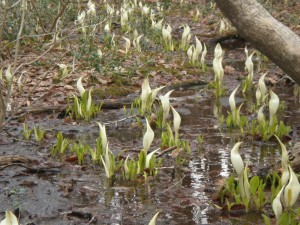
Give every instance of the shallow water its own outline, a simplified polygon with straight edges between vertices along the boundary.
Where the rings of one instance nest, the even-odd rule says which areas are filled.
[[[240,212],[235,215],[222,214],[221,210],[213,206],[212,199],[225,180],[233,171],[230,160],[230,151],[235,142],[241,138],[244,142],[240,151],[245,162],[248,160],[252,175],[259,174],[266,174],[269,169],[277,166],[280,158],[279,148],[276,142],[263,142],[253,139],[248,135],[244,138],[239,130],[229,131],[222,126],[214,115],[216,111],[214,98],[207,94],[206,86],[195,86],[187,88],[181,88],[172,92],[171,103],[182,116],[181,139],[188,140],[191,146],[191,152],[190,161],[182,167],[169,168],[175,165],[174,160],[168,155],[163,156],[163,166],[168,168],[161,169],[156,179],[145,182],[143,178],[135,182],[128,182],[122,181],[120,173],[114,183],[109,182],[105,177],[104,170],[96,166],[87,167],[74,164],[64,163],[59,173],[41,174],[34,175],[24,172],[24,168],[12,167],[1,171],[0,211],[4,212],[7,208],[19,208],[21,212],[21,223],[34,222],[38,224],[86,224],[90,222],[96,224],[147,224],[155,213],[160,211],[157,224],[263,224],[261,213],[257,212],[246,214]],[[47,128],[53,135],[53,139],[56,132],[61,131],[66,137],[86,142],[93,146],[95,138],[99,135],[98,125],[94,121],[99,121],[107,123],[106,127],[110,147],[116,155],[123,150],[141,150],[143,130],[132,125],[136,120],[130,119],[117,123],[110,122],[124,118],[124,111],[120,110],[104,110],[93,122],[75,124],[65,123],[60,119],[56,119],[51,116],[39,116],[32,118],[30,124],[38,124],[43,128]],[[285,103],[284,123],[292,127],[291,136],[293,143],[300,141],[300,104],[293,96],[291,87],[276,88],[274,90]],[[44,146],[39,147],[17,142],[11,142],[0,147],[4,151],[36,158],[41,162],[47,161],[49,157],[49,149],[52,141],[48,141]],[[217,104],[219,114],[225,115],[229,109],[228,96],[223,96]],[[242,96],[236,96],[236,101],[238,105],[243,102],[245,108],[251,104],[249,99],[245,100]],[[160,141],[156,138],[152,144],[151,150],[156,149],[160,145]],[[12,126],[10,131],[19,135],[21,130]],[[202,145],[196,140],[199,135],[203,136],[204,141]],[[230,84],[236,84],[237,81],[228,80]],[[86,213],[85,216],[77,215],[77,212]],[[236,87],[230,85],[231,91]]]
[[[156,211],[161,211],[159,218],[162,224],[255,224],[258,222],[263,223],[260,213],[256,213],[235,218],[230,218],[221,216],[221,211],[212,206],[211,199],[222,183],[233,171],[230,161],[230,152],[235,140],[240,136],[239,132],[229,132],[221,128],[217,120],[213,115],[213,101],[206,99],[202,99],[199,90],[194,90],[194,94],[189,89],[189,95],[185,96],[185,91],[181,92],[174,92],[171,102],[177,105],[178,112],[182,112],[182,129],[181,127],[182,138],[189,140],[192,149],[191,158],[187,166],[189,171],[182,172],[178,169],[174,171],[170,170],[164,170],[160,172],[156,180],[147,184],[142,184],[132,187],[132,185],[127,186],[124,182],[116,183],[111,187],[105,189],[110,193],[109,198],[99,198],[98,203],[107,205],[111,212],[116,212],[118,216],[114,217],[114,223],[119,224],[128,224],[131,222],[135,224],[145,224]],[[245,161],[249,160],[249,164],[252,174],[263,171],[266,168],[270,168],[270,165],[276,165],[279,160],[280,155],[277,144],[272,142],[265,143],[257,141],[251,142],[247,138],[241,149],[241,153]],[[140,139],[135,143],[131,142],[143,134],[139,131],[134,132],[134,129],[126,130],[122,125],[118,129],[108,126],[108,136],[112,138],[115,146],[126,146],[126,148],[135,148],[142,145]],[[300,121],[299,105],[295,103],[293,99],[286,99],[286,104],[289,111],[286,120],[288,124],[293,126],[293,134],[299,133],[299,128],[297,122]],[[204,142],[201,146],[197,140],[198,135],[204,136]],[[223,104],[224,110],[228,111],[228,104],[225,96]],[[290,94],[281,91],[280,98],[282,99]],[[299,135],[295,135],[293,141],[299,141]],[[164,162],[171,160],[169,157],[164,157]],[[110,112],[110,118],[114,114]]]

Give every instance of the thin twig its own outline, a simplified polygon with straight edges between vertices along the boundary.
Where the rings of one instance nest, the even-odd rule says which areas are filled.
[[[127,117],[117,120],[110,122],[104,123],[102,124],[106,126],[107,125],[113,124],[116,124],[116,127],[118,123],[132,118],[140,116],[136,114],[128,117]]]
[[[43,22],[41,17],[34,3],[34,0],[30,0],[32,1],[29,1],[38,18],[39,24],[40,22],[40,26],[45,34],[47,31],[45,30]]]
[[[62,15],[66,8],[69,2],[68,0],[64,5],[61,1],[62,6],[61,10],[59,12],[56,17],[55,17],[50,29],[49,28],[49,32],[52,32],[56,26],[58,20]]]
[[[169,152],[177,148],[176,146],[172,146],[168,148],[163,151],[156,156],[157,158],[160,157],[168,152]]]
[[[186,176],[185,174],[180,180],[173,185],[161,192],[160,194],[162,194],[166,192],[177,185],[182,182],[182,181]]]

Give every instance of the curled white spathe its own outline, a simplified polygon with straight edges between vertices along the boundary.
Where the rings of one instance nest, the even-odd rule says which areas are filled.
[[[195,51],[197,58],[198,61],[199,56],[202,51],[202,45],[200,41],[197,37],[198,36],[195,36],[195,40],[196,46],[195,50],[196,52]]]
[[[261,95],[260,100],[264,100],[266,96],[267,90],[267,88],[264,81],[266,74],[267,76],[267,71],[266,73],[262,75],[259,79],[258,85],[260,92]]]
[[[146,160],[145,168],[149,168],[150,164],[150,160],[151,160],[153,155],[159,150],[161,149],[157,149],[153,151],[148,154],[147,153]]]
[[[265,117],[263,112],[264,108],[264,104],[263,107],[262,105],[258,111],[257,116],[257,120],[260,125],[263,125],[265,122]]]
[[[294,205],[298,198],[300,191],[300,185],[298,179],[296,175],[293,171],[291,167],[289,165],[288,169],[289,168],[290,175],[289,182],[286,186],[284,190],[284,198],[285,204],[287,207],[291,207]]]
[[[146,154],[149,149],[154,138],[154,133],[151,127],[150,126],[150,125],[147,118],[146,119],[146,123],[147,129],[145,134],[143,138],[143,147],[146,152]]]
[[[1,221],[0,225],[19,225],[19,223],[16,216],[10,211],[8,209],[5,214],[5,219]]]
[[[283,208],[281,203],[281,199],[283,191],[285,187],[286,186],[283,186],[275,198],[272,203],[272,207],[276,218],[276,221],[279,222],[279,219],[282,213],[282,208]]]
[[[87,112],[89,112],[91,108],[92,102],[92,98],[91,93],[92,89],[91,87],[88,94],[88,98],[86,108]]]
[[[242,143],[243,142],[237,142],[234,146],[231,151],[231,161],[234,168],[236,172],[239,177],[242,176],[242,175],[244,171],[244,163],[238,151]]]
[[[171,106],[172,111],[173,115],[173,123],[175,135],[175,139],[177,140],[179,136],[179,131],[181,122],[181,118],[178,112]]]
[[[153,90],[151,90],[151,103],[150,101],[151,104],[149,105],[152,105],[156,98],[159,91],[163,89],[165,86],[161,86],[157,88],[156,88]]]
[[[85,90],[82,84],[82,77],[80,77],[77,82],[77,88],[79,92],[81,97],[82,97],[85,92]]]
[[[169,114],[170,107],[170,103],[169,98],[170,94],[174,91],[172,90],[168,92],[164,95],[159,96],[159,98],[160,98],[163,110],[163,123],[165,122]]]
[[[215,48],[214,51],[214,58],[221,58],[223,55],[223,51],[221,45],[218,43]]]
[[[97,123],[99,126],[100,131],[100,135],[102,146],[102,150],[104,154],[107,150],[108,144],[106,132],[105,125],[100,124],[102,123],[97,122]]]
[[[151,93],[151,89],[149,83],[148,77],[146,78],[145,78],[142,84],[142,90],[140,98],[141,98],[142,106],[142,116],[145,113],[149,97]]]
[[[269,106],[270,116],[274,116],[276,113],[279,107],[279,99],[277,95],[271,90],[270,91],[270,95],[271,97],[269,101]]]
[[[236,92],[239,87],[239,85],[231,94],[229,98],[229,103],[231,110],[232,113],[234,113],[236,109],[235,96]]]

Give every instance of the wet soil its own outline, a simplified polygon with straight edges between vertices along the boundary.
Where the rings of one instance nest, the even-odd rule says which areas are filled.
[[[231,40],[222,44],[226,52],[224,58],[226,95],[215,101],[213,93],[208,84],[213,78],[211,68],[214,44],[208,45],[209,54],[207,58],[208,72],[204,74],[183,64],[171,64],[178,61],[179,56],[164,61],[158,57],[154,67],[150,71],[150,86],[168,85],[164,92],[170,89],[175,89],[171,96],[171,103],[178,111],[182,117],[181,138],[188,140],[191,146],[191,155],[189,160],[181,165],[177,165],[169,154],[163,155],[163,167],[156,178],[150,177],[145,181],[143,177],[134,182],[124,181],[120,174],[113,180],[106,179],[103,167],[91,163],[89,159],[82,165],[70,160],[71,154],[51,157],[50,150],[58,131],[62,132],[66,138],[85,142],[93,146],[99,132],[96,120],[106,124],[110,147],[116,155],[125,149],[132,151],[141,149],[142,143],[143,129],[136,127],[134,118],[117,123],[113,122],[126,117],[122,108],[105,109],[90,122],[75,121],[61,117],[61,110],[39,113],[29,113],[19,118],[12,119],[1,132],[0,156],[13,156],[15,160],[0,165],[0,211],[2,216],[7,209],[15,210],[22,224],[63,224],[148,224],[155,212],[160,211],[157,224],[264,224],[260,212],[225,214],[213,204],[212,200],[226,179],[233,171],[230,161],[230,151],[235,141],[242,136],[239,131],[230,131],[223,127],[214,115],[214,109],[216,102],[221,107],[220,112],[225,115],[229,109],[228,96],[245,75],[244,68],[244,48],[247,43]],[[300,102],[293,95],[293,89],[288,78],[282,79],[284,73],[270,62],[264,65],[263,71],[269,70],[268,87],[273,89],[285,103],[285,110],[282,116],[285,123],[292,127],[290,135],[292,145],[300,141]],[[252,174],[262,173],[272,169],[276,170],[280,156],[279,147],[276,142],[263,142],[245,136],[241,152],[244,159],[249,161]],[[105,78],[105,95],[97,94],[96,99],[111,98],[115,101],[120,101],[120,95],[125,95],[131,99],[138,96],[142,79],[139,72],[143,68],[138,68],[135,75],[128,80],[119,83],[124,87],[116,97],[114,91],[108,92],[110,82],[117,83],[114,77]],[[66,105],[65,89],[66,83],[47,86],[46,82],[42,95],[38,90],[31,98],[36,108],[52,105]],[[27,141],[22,140],[22,122],[26,122],[30,127],[39,126],[46,130],[46,140],[38,143],[33,140]],[[206,23],[200,28],[194,28],[194,32],[207,41],[211,39],[208,32],[212,30]],[[250,101],[239,94],[236,102],[251,105]],[[159,140],[153,140],[152,149],[160,146]],[[202,145],[197,141],[198,135],[203,136],[204,141]],[[67,85],[73,86],[75,79],[73,77]],[[176,17],[171,15],[169,20],[177,21]],[[187,81],[188,85],[183,86],[177,84]],[[259,77],[258,71],[255,77],[256,84]],[[15,102],[22,101],[15,95]],[[272,211],[266,212],[272,217]],[[195,84],[195,80],[202,81]],[[31,77],[28,82],[33,82]],[[25,110],[31,107],[25,106]],[[171,74],[176,70],[176,74]]]

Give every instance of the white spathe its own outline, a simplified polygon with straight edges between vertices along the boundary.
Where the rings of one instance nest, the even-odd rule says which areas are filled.
[[[296,175],[293,171],[291,167],[289,165],[289,169],[290,175],[289,182],[286,186],[284,190],[284,198],[285,204],[287,207],[291,207],[294,205],[298,198],[300,191],[300,185],[298,179]]]
[[[285,187],[286,186],[283,186],[275,198],[272,203],[272,207],[276,218],[277,223],[279,223],[279,219],[282,213],[282,209],[283,209],[281,202],[281,199],[283,191]]]
[[[266,74],[267,76],[267,71],[266,73],[262,75],[259,79],[258,85],[260,92],[261,96],[260,94],[261,98],[260,96],[260,101],[263,101],[265,99],[267,91],[267,88],[264,81]]]
[[[19,223],[16,216],[10,211],[8,209],[5,214],[5,219],[0,222],[0,225],[19,225]]]
[[[85,90],[82,84],[82,77],[80,77],[77,82],[77,88],[79,92],[81,97],[82,97],[85,92]]]
[[[157,212],[153,217],[149,223],[148,225],[156,225],[156,222],[158,215],[160,212]]]
[[[240,145],[241,147],[242,142],[237,142],[234,146],[231,151],[231,161],[234,168],[236,172],[239,177],[243,174],[244,170],[244,163],[238,151],[239,151]]]
[[[148,154],[147,155],[146,160],[145,169],[149,168],[150,162],[151,159],[154,154],[159,150],[161,149],[157,149],[153,151]]]
[[[181,118],[178,112],[171,106],[172,111],[173,115],[173,123],[175,136],[175,140],[177,140],[179,136],[179,131],[181,122]]]
[[[142,84],[142,90],[140,98],[141,98],[142,104],[142,115],[144,114],[147,106],[148,99],[151,93],[151,89],[149,83],[148,77],[146,78],[145,78]]]
[[[150,126],[150,125],[147,118],[146,119],[146,123],[147,129],[145,134],[143,138],[143,147],[146,152],[146,154],[149,149],[154,138],[154,133],[151,127]]]
[[[91,87],[88,94],[88,98],[86,108],[87,112],[89,112],[91,107],[92,102],[92,98],[91,93],[92,89]]]
[[[164,95],[159,96],[159,98],[160,98],[163,110],[163,125],[166,120],[169,114],[170,107],[170,103],[169,98],[170,94],[174,91],[172,90],[168,92]]]
[[[278,96],[271,90],[270,91],[270,95],[271,97],[269,101],[269,108],[270,116],[272,116],[276,115],[277,109],[278,111],[280,101],[279,100]]]
[[[235,96],[237,89],[240,87],[238,86],[231,94],[229,98],[229,104],[231,109],[232,115],[236,110]]]
[[[100,135],[102,146],[102,150],[104,154],[107,150],[108,144],[106,133],[105,125],[100,124],[102,123],[97,122],[97,123],[99,126],[100,131]]]

